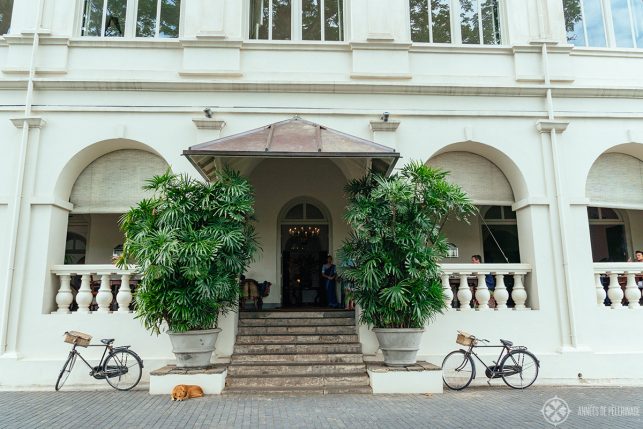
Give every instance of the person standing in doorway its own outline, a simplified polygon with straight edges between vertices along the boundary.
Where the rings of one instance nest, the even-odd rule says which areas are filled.
[[[322,277],[324,280],[324,284],[327,298],[328,306],[332,308],[337,308],[338,306],[336,295],[336,267],[333,263],[333,258],[329,254],[327,258],[327,263],[322,266]]]

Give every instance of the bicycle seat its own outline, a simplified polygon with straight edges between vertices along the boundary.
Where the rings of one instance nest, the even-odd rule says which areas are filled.
[[[101,342],[106,345],[108,345],[112,343],[113,341],[114,343],[114,339],[101,339]]]
[[[503,345],[507,347],[511,347],[513,344],[513,342],[511,341],[500,339],[500,341]]]

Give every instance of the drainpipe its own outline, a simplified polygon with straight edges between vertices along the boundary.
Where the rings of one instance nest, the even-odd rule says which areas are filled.
[[[559,121],[555,120],[548,59],[547,44],[543,42],[542,47],[542,57],[544,76],[544,82],[547,89],[546,95],[547,101],[548,121],[538,121],[537,128],[542,133],[548,133],[550,137],[551,147],[551,153],[554,176],[554,182],[558,220],[561,243],[561,252],[566,301],[567,317],[569,325],[569,339],[571,347],[576,348],[578,344],[575,317],[573,307],[573,291],[571,285],[572,284],[569,267],[569,254],[567,242],[567,230],[565,206],[560,168],[560,162],[558,150],[557,133],[561,133],[565,131],[569,123],[564,121]]]
[[[11,293],[14,286],[14,279],[18,237],[23,199],[27,151],[28,147],[30,123],[32,109],[36,61],[39,44],[39,33],[41,26],[44,0],[38,0],[37,10],[29,69],[24,113],[24,117],[14,121],[14,125],[22,128],[22,132],[19,150],[19,155],[16,173],[17,177],[14,197],[12,202],[13,208],[11,217],[9,247],[9,257],[2,308],[2,317],[0,329],[0,356],[7,352],[7,342]]]

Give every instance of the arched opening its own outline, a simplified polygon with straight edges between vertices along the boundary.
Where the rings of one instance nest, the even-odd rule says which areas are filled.
[[[123,149],[110,152],[95,159],[78,175],[72,187],[69,199],[73,206],[68,222],[68,234],[80,235],[86,239],[85,253],[82,259],[76,260],[72,263],[109,264],[114,256],[114,249],[123,244],[123,237],[117,223],[121,215],[144,198],[149,197],[149,193],[143,189],[146,180],[155,175],[161,174],[167,170],[168,164],[157,155],[138,149]]]
[[[609,152],[601,155],[594,163],[589,172],[586,184],[586,195],[589,201],[589,206],[587,210],[593,262],[623,262],[634,259],[634,252],[643,246],[643,161],[638,157],[623,153]]]
[[[321,267],[326,261],[329,250],[330,224],[326,209],[320,203],[306,199],[299,199],[288,204],[284,208],[279,219],[282,284],[282,307],[296,307],[319,306],[326,304],[326,297],[322,288],[321,275]]]

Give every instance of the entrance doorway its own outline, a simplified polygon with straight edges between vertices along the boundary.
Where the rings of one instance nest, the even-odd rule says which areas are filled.
[[[316,203],[301,202],[295,204],[288,209],[280,222],[281,244],[282,307],[304,307],[321,306],[325,304],[325,295],[322,287],[321,274],[321,267],[326,262],[329,246],[329,228],[328,219]]]

